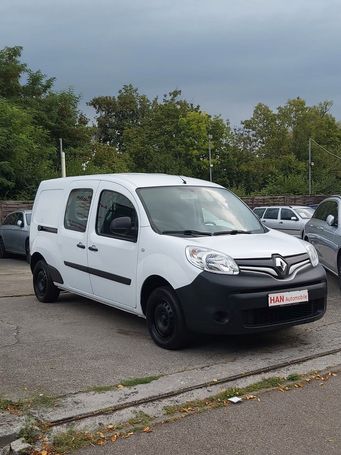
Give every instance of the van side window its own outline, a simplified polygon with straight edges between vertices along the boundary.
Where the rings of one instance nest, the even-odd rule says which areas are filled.
[[[96,224],[96,231],[98,235],[116,238],[136,242],[138,229],[138,220],[136,211],[130,200],[121,194],[113,191],[103,190],[100,196]],[[115,223],[116,219],[120,219],[119,221]],[[120,226],[121,221],[124,225]]]
[[[65,229],[68,229],[81,232],[85,232],[86,230],[87,222],[93,193],[92,189],[75,189],[70,192],[67,204],[65,214],[64,221],[64,225]]]

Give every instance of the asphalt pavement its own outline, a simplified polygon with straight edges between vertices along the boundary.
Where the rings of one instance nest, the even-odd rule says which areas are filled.
[[[104,447],[93,446],[76,451],[74,455],[157,455],[161,454],[184,455],[295,455],[341,455],[341,434],[340,430],[341,414],[341,372],[326,382],[318,380],[299,388],[284,392],[276,390],[256,395],[260,400],[244,401],[239,404],[187,416],[175,422],[155,425],[150,433],[137,433],[126,439],[119,439],[114,443],[108,442]]]
[[[104,305],[66,293],[61,296],[58,302],[51,304],[39,303],[33,295],[31,271],[23,259],[0,259],[0,395],[13,399],[39,394],[62,395],[98,386],[118,384],[122,379],[143,377],[153,375],[164,375],[219,365],[223,366],[229,375],[271,366],[283,362],[291,362],[302,357],[320,355],[329,351],[341,349],[341,301],[336,279],[328,275],[329,288],[328,309],[326,316],[317,322],[263,335],[218,337],[199,337],[191,347],[182,351],[165,351],[155,345],[148,334],[144,320]]]

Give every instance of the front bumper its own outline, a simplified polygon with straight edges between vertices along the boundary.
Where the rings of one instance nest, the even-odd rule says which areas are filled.
[[[207,272],[203,272],[189,285],[176,290],[184,315],[188,329],[196,332],[212,334],[237,334],[258,332],[311,322],[322,318],[326,310],[327,296],[327,287],[326,274],[321,265],[299,272],[292,280],[280,280],[269,276],[243,273],[234,276],[222,275]],[[268,293],[284,292],[308,289],[309,301],[291,305],[279,306],[268,308]]]

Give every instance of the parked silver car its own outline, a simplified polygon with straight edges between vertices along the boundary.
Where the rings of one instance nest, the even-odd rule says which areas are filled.
[[[314,211],[311,207],[303,206],[297,206],[293,205],[291,206],[280,206],[258,207],[254,208],[254,212],[259,218],[263,224],[270,228],[279,230],[286,233],[302,238],[305,225],[312,216]]]
[[[21,210],[9,214],[5,219],[2,225],[0,225],[0,258],[6,257],[6,253],[12,253],[26,255],[27,259],[29,258],[29,233],[31,218],[31,211]]]
[[[306,224],[304,232],[304,239],[308,241],[314,245],[318,253],[321,264],[330,271],[338,276],[340,285],[341,287],[341,227],[340,223],[341,217],[341,195],[330,197],[321,202],[310,221]]]

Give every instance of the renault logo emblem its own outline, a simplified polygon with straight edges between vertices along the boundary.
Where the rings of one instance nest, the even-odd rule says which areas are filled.
[[[288,272],[288,265],[284,259],[280,256],[274,256],[274,262],[275,268],[279,276],[282,277],[286,276]]]

